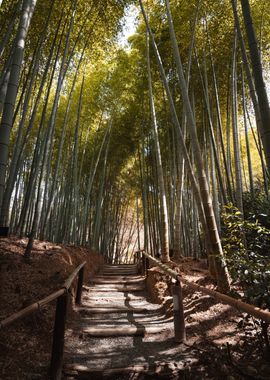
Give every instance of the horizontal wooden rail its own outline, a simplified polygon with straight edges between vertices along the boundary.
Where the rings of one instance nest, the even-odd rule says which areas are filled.
[[[80,271],[82,267],[83,269],[84,265],[85,267],[86,261],[85,261],[79,265],[71,274],[65,282],[63,286],[63,288],[67,289],[68,290],[72,284],[75,278]]]
[[[66,289],[61,289],[55,292],[35,303],[34,303],[27,307],[17,312],[6,318],[0,322],[0,328],[6,327],[14,322],[23,318],[40,310],[41,310],[42,307],[56,299],[60,296],[64,294],[66,291]]]
[[[174,328],[174,332],[175,334],[174,338],[175,342],[180,343],[184,342],[186,339],[186,334],[184,313],[183,300],[181,282],[177,279],[175,284],[171,285],[171,291],[173,299]],[[154,260],[157,265],[163,266],[163,264],[149,255],[143,250],[135,252],[135,258],[138,266],[138,270],[144,275],[147,276],[147,272],[150,266],[150,259]],[[175,272],[169,268],[164,266],[163,271],[168,271],[171,277],[175,277]]]
[[[87,262],[85,261],[77,267],[68,278],[60,289],[52,293],[48,296],[34,303],[4,319],[0,322],[0,329],[9,325],[16,321],[21,319],[26,316],[31,314],[37,311],[40,311],[42,307],[53,301],[62,295],[67,291],[68,291],[74,280],[79,272],[84,266]]]
[[[55,318],[53,336],[53,342],[51,355],[50,372],[50,380],[60,380],[62,377],[63,354],[64,348],[65,324],[67,315],[67,310],[69,294],[69,290],[74,280],[78,275],[78,281],[75,301],[78,305],[81,300],[82,289],[84,273],[84,267],[87,261],[84,261],[74,270],[61,287],[61,288],[42,299],[0,321],[0,329],[6,327],[19,320],[25,317],[41,310],[44,306],[57,299]]]
[[[249,314],[270,324],[270,312],[255,306],[236,299],[224,294],[207,288],[190,281],[186,280],[178,273],[170,268],[165,264],[161,263],[161,262],[144,251],[143,253],[147,258],[153,262],[166,273],[178,281],[190,287],[195,290],[199,291],[210,296],[215,299],[231,306],[237,309],[242,312],[245,312]]]

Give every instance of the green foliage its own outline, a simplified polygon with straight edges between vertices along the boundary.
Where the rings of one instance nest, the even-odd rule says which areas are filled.
[[[269,258],[270,246],[270,230],[262,226],[258,220],[253,220],[243,219],[238,209],[231,204],[227,204],[223,209],[222,216],[222,229],[223,235],[222,239],[224,250],[231,275],[234,281],[242,283],[244,290],[246,299],[260,307],[266,308],[270,308],[270,262]]]
[[[244,215],[245,219],[256,222],[256,220],[262,225],[270,230],[270,201],[266,197],[264,191],[263,193],[259,187],[255,192],[254,196],[249,192],[244,192],[243,197]]]

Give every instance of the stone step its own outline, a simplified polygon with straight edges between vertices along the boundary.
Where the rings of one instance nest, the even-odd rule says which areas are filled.
[[[104,273],[106,276],[110,276],[110,272],[112,276],[117,276],[115,275],[122,276],[142,276],[142,274],[140,273],[138,273],[138,271],[134,269],[125,269],[111,270],[107,269],[106,271],[104,268],[104,270],[98,273],[97,276],[104,276]]]
[[[86,327],[81,329],[80,332],[91,336],[100,337],[106,337],[127,336],[143,336],[146,334],[152,334],[159,333],[165,330],[165,326],[163,325],[156,326],[148,325],[138,326],[130,325],[132,326],[126,325],[116,326],[111,327],[103,326],[102,327],[96,326],[92,326]]]
[[[118,276],[114,278],[106,278],[105,276],[103,277],[96,277],[90,281],[90,283],[99,284],[126,284],[141,283],[145,282],[145,278],[139,277],[141,278],[130,278],[126,276],[124,277],[118,277]]]
[[[124,320],[114,320],[107,318],[109,319],[92,319],[87,317],[82,319],[82,323],[81,326],[88,327],[96,326],[104,328],[108,327],[112,328],[125,325],[126,326],[131,326],[144,325],[151,326],[155,325],[160,326],[165,323],[172,323],[173,321],[173,317],[170,317],[166,319],[160,320],[161,319],[155,320],[151,320],[151,318],[147,318],[147,312],[145,315],[141,315],[141,318],[135,317],[134,320],[129,323],[126,319]],[[133,315],[132,318],[133,320]]]
[[[93,292],[91,293],[100,292],[137,292],[145,290],[145,286],[123,285],[120,284],[119,286],[116,285],[112,286],[108,285],[108,286],[100,284],[100,285],[93,286],[88,288],[89,289],[88,292]]]
[[[186,380],[186,369],[183,363],[179,363],[165,360],[161,362],[150,363],[146,361],[142,361],[136,364],[112,368],[97,368],[75,363],[64,366],[64,372],[66,380],[73,380],[77,379],[86,380],[94,380],[132,378],[136,379],[138,376],[146,374],[153,379],[164,379],[176,378],[179,380]],[[86,355],[85,359],[87,359]]]
[[[80,312],[84,311],[85,312],[89,312],[89,314],[104,313],[126,313],[130,312],[135,313],[145,313],[149,312],[149,309],[145,308],[124,307],[121,307],[123,306],[118,307],[105,305],[102,307],[86,307],[80,306],[82,307],[77,307],[76,310]]]

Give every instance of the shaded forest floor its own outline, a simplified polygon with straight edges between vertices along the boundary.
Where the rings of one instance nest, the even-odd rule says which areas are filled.
[[[187,334],[187,341],[185,345],[185,355],[190,352],[191,360],[187,360],[185,373],[190,374],[185,378],[200,379],[224,379],[228,380],[241,379],[270,379],[270,355],[267,356],[259,322],[245,314],[240,313],[228,306],[218,303],[209,297],[192,291],[184,285],[184,297]],[[0,319],[4,318],[49,294],[54,290],[59,288],[68,276],[82,260],[87,260],[86,279],[93,275],[102,264],[102,256],[79,247],[56,245],[46,242],[36,242],[30,263],[25,262],[22,256],[27,242],[26,239],[11,238],[0,240]],[[0,332],[0,379],[6,380],[45,379],[50,359],[51,340],[52,336],[55,305],[51,304],[41,312],[26,318],[21,322],[17,322],[13,325]],[[150,268],[148,282],[148,288],[151,292],[151,299],[165,305],[168,314],[172,313],[171,299],[169,291],[169,278],[160,272],[158,268]],[[209,276],[204,262],[191,259],[183,259],[172,265],[180,270],[186,279],[214,289],[214,284]],[[73,319],[72,305],[70,305],[70,320]]]
[[[196,350],[196,359],[189,367],[193,379],[225,379],[229,380],[238,379],[270,379],[270,354],[267,350],[262,334],[261,326],[259,321],[227,305],[219,303],[210,297],[194,291],[184,285],[183,290],[187,339],[186,346],[190,348],[193,357]],[[189,258],[184,258],[170,264],[174,270],[178,270],[185,279],[215,290],[215,286],[208,272],[204,260],[196,260]],[[159,268],[155,267],[150,269],[150,274],[148,278],[148,288],[152,293],[152,297],[165,305],[168,313],[172,313],[172,305],[170,301],[170,277],[160,272]],[[234,288],[240,293],[241,289]]]
[[[31,259],[29,263],[24,260],[23,255],[27,243],[27,239],[12,238],[0,239],[0,319],[3,319],[59,289],[67,278],[82,261],[86,260],[86,278],[95,273],[103,263],[103,259],[101,255],[89,251],[85,248],[53,244],[48,242],[35,241]],[[50,359],[50,353],[52,342],[52,336],[54,320],[55,301],[42,309],[42,311],[17,322],[0,332],[0,379],[6,380],[45,379]],[[72,305],[69,305],[69,315],[72,311]]]

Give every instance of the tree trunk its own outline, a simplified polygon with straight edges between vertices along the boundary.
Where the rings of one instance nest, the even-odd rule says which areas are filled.
[[[147,56],[148,78],[148,86],[149,92],[150,104],[152,123],[152,131],[155,148],[156,156],[157,172],[157,176],[160,198],[161,220],[161,258],[163,262],[170,262],[169,249],[169,232],[168,213],[166,195],[162,162],[159,140],[158,133],[158,129],[152,88],[152,84],[150,62],[148,37],[147,39]]]
[[[207,179],[205,174],[204,167],[196,132],[196,127],[194,117],[189,99],[180,56],[172,22],[168,0],[166,0],[167,13],[174,51],[176,61],[177,65],[180,84],[190,133],[193,145],[193,151],[198,174],[201,193],[206,219],[207,226],[212,249],[212,253],[215,256],[216,268],[218,274],[217,279],[220,290],[228,291],[230,287],[230,279],[226,265],[218,232],[211,200]],[[170,105],[174,122],[178,125],[180,135],[182,143],[182,148],[187,160],[189,159],[186,149],[181,130],[166,76],[158,50],[145,13],[141,0],[140,1],[141,7],[145,22],[147,26],[156,57],[159,65],[162,78]]]
[[[8,226],[3,225],[5,218],[2,211],[2,206],[5,184],[6,170],[8,159],[8,153],[10,136],[13,122],[13,118],[16,99],[22,65],[23,61],[25,42],[28,30],[35,7],[36,3],[36,0],[24,0],[22,8],[22,12],[16,38],[16,46],[13,54],[9,81],[4,105],[2,118],[0,126],[0,206],[1,210],[0,219],[0,226],[6,227]]]
[[[261,129],[259,130],[261,137],[266,160],[268,171],[270,174],[270,111],[269,102],[267,94],[266,88],[263,76],[263,72],[259,50],[255,31],[253,25],[251,13],[250,8],[249,0],[241,0],[242,11],[245,25],[246,34],[248,42],[250,53],[251,62],[253,74],[257,96],[261,119]]]
[[[241,166],[240,153],[239,131],[238,124],[238,115],[237,82],[237,59],[236,55],[237,49],[237,36],[235,32],[234,46],[233,49],[232,78],[231,77],[232,88],[232,124],[233,138],[234,154],[235,176],[235,184],[236,192],[235,196],[236,200],[236,204],[243,217],[243,202],[242,195],[243,191]]]

